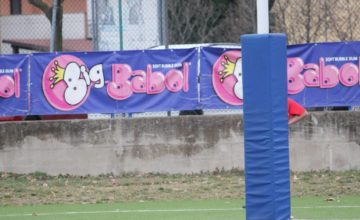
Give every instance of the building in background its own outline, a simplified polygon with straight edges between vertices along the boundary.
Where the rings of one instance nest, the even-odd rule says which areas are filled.
[[[17,53],[26,53],[34,51],[41,51],[45,52],[49,50],[51,27],[50,23],[41,10],[28,3],[28,0],[4,0],[0,2],[0,11],[1,15],[0,20],[0,26],[1,54]],[[92,41],[86,38],[88,29],[87,24],[87,0],[81,0],[73,1],[65,0],[63,4],[64,17],[63,18],[63,51],[87,51],[92,50]],[[52,4],[52,0],[44,0],[44,2],[51,6]]]

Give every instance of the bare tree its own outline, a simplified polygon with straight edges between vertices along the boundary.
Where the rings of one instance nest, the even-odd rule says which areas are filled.
[[[271,8],[275,8],[271,13],[273,21],[271,25],[271,27],[274,32],[285,33],[287,29],[287,18],[286,13],[288,10],[288,8],[290,5],[289,1],[280,2],[279,0],[274,4],[275,5]]]
[[[359,23],[360,0],[269,0],[270,18],[270,28],[271,32],[285,32],[288,37],[289,44],[328,41],[335,41],[354,40],[360,38]],[[225,42],[232,42],[237,43],[241,34],[256,32],[256,0],[224,0],[220,1],[210,0],[170,0],[169,12],[170,42],[175,43]],[[226,4],[220,4],[215,2],[226,2]]]
[[[354,40],[359,37],[359,33],[356,37],[356,31],[357,31],[359,15],[358,14],[359,9],[359,4],[354,4],[354,1],[348,0],[339,0],[334,2],[333,2],[332,6],[329,10],[329,27],[332,29],[336,36],[336,38],[342,41],[349,40]]]
[[[252,0],[229,0],[225,1],[193,0],[169,0],[169,17],[170,43],[193,43],[216,42],[231,42],[238,43],[241,34],[256,32],[256,1]],[[271,7],[275,0],[270,1]]]
[[[298,43],[313,42],[323,36],[324,30],[324,25],[326,21],[325,10],[322,10],[324,4],[324,0],[319,0],[315,1],[311,0],[278,0],[274,8],[274,12],[276,15],[276,29],[286,32],[288,39],[289,43]]]
[[[56,25],[57,29],[56,30],[55,41],[55,45],[54,50],[57,51],[62,51],[62,23],[63,17],[63,1],[65,0],[58,0],[56,19]],[[29,3],[34,6],[38,8],[43,12],[50,22],[50,25],[52,22],[53,6],[50,6],[46,4],[43,0],[28,0]]]
[[[210,42],[215,34],[218,28],[223,15],[222,11],[215,7],[215,3],[211,1],[205,0],[181,0],[183,1],[175,0],[171,0],[168,7],[169,25],[170,32],[169,33],[169,43],[197,43]]]
[[[272,13],[272,8],[273,8],[275,4],[275,0],[269,0],[269,27],[270,25],[269,29],[271,29],[268,31],[272,32],[276,31],[275,30],[276,17],[275,16],[273,12]]]
[[[346,16],[347,24],[347,30],[348,36],[346,40],[354,40],[354,32],[357,28],[357,25],[359,17],[358,10],[354,10],[355,8],[350,4],[350,0],[346,0],[345,5]]]
[[[320,42],[323,41],[342,41],[359,39],[360,35],[358,22],[359,18],[360,2],[357,0],[276,0],[273,10],[276,18],[275,27],[277,31],[286,32],[290,43]]]
[[[275,0],[269,0],[268,4],[269,2],[269,11],[271,11],[275,3]]]

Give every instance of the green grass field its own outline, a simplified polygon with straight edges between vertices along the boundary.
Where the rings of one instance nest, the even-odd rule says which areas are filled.
[[[245,209],[241,208],[244,203],[244,199],[216,199],[214,200],[203,200],[191,201],[187,200],[167,201],[154,201],[138,202],[120,203],[98,204],[70,205],[47,205],[25,206],[0,206],[0,219],[19,220],[27,219],[48,220],[91,220],[95,219],[110,220],[118,219],[155,220],[163,219],[170,220],[182,220],[186,219],[193,220],[211,220],[220,219],[233,220],[245,219]],[[360,197],[352,196],[346,196],[329,201],[325,201],[322,197],[305,197],[292,199],[292,213],[295,219],[316,219],[331,220],[360,219]]]

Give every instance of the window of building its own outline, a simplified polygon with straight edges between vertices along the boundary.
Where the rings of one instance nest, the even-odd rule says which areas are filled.
[[[21,0],[10,0],[10,14],[13,15],[21,14]]]

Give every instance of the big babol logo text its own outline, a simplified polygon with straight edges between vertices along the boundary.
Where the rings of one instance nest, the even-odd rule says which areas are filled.
[[[303,91],[305,87],[332,88],[336,86],[340,83],[344,86],[351,87],[359,84],[359,69],[360,65],[359,61],[359,57],[354,56],[352,57],[320,57],[318,63],[309,63],[305,64],[303,60],[299,57],[288,58],[287,61],[288,89],[288,94],[295,94],[299,93]],[[337,66],[330,64],[326,64],[326,62],[330,63],[331,62],[344,63],[338,68]]]
[[[166,89],[173,93],[181,91],[187,92],[189,88],[188,79],[189,63],[182,63],[173,66],[182,67],[182,70],[176,69],[170,69],[165,73],[152,71],[152,65],[148,64],[145,70],[133,70],[130,65],[124,63],[111,65],[112,76],[110,81],[105,81],[103,68],[103,64],[99,63],[88,68],[83,61],[77,57],[70,55],[61,55],[50,61],[44,71],[42,81],[42,89],[48,103],[56,109],[64,111],[70,111],[75,109],[82,105],[87,99],[92,89],[101,89],[106,86],[106,92],[108,96],[115,100],[124,100],[130,97],[135,93],[142,93],[155,95],[161,93]]]

